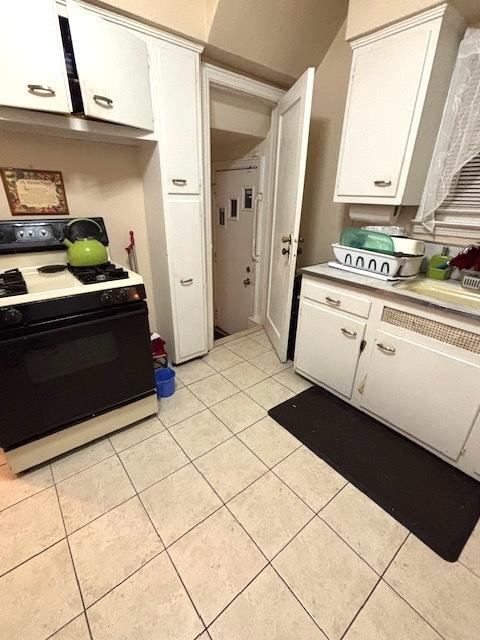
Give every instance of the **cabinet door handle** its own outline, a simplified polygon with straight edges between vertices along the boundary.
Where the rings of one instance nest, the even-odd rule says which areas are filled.
[[[392,355],[396,353],[396,349],[393,347],[385,345],[381,343],[377,343],[377,347],[382,351],[388,354],[392,354]]]
[[[355,338],[357,337],[357,332],[349,330],[345,328],[341,328],[342,333],[346,336],[348,337]]]
[[[193,284],[193,278],[189,278],[187,279],[181,279],[180,281],[182,285],[183,286],[187,286],[191,284]]]
[[[392,185],[392,181],[390,180],[375,180],[374,183],[375,186],[382,187],[387,187]]]
[[[27,86],[29,91],[34,94],[41,96],[47,97],[56,95],[55,90],[48,86],[37,84],[28,84]]]
[[[97,94],[93,95],[93,100],[100,106],[111,108],[113,107],[113,100],[105,96],[104,96]]]
[[[187,180],[185,179],[173,178],[172,181],[173,184],[177,186],[186,186],[187,184]]]
[[[335,305],[337,306],[341,304],[341,301],[338,299],[334,299],[329,296],[325,296],[325,300],[331,304]]]

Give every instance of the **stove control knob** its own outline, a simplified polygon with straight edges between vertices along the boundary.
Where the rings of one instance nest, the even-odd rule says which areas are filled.
[[[3,321],[5,324],[12,325],[20,324],[24,318],[20,310],[11,307],[4,310],[3,315]]]
[[[114,299],[111,291],[106,291],[100,296],[100,301],[103,305],[108,306],[114,304],[115,300]]]
[[[128,302],[129,298],[129,294],[127,289],[123,288],[122,288],[117,291],[116,295],[116,299],[118,303],[124,303]]]

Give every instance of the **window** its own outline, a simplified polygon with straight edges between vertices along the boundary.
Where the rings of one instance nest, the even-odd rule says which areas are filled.
[[[229,215],[230,219],[234,220],[238,220],[238,199],[230,199],[229,202]]]
[[[242,190],[242,209],[246,211],[252,211],[253,209],[253,188],[251,187],[243,187]]]
[[[471,238],[478,241],[480,234],[480,153],[466,163],[453,180],[447,195],[435,211],[435,236],[445,236],[463,238]],[[426,232],[416,219],[414,225],[414,232],[419,235]]]

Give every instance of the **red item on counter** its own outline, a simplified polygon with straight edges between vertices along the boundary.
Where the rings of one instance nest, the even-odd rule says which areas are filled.
[[[449,264],[451,267],[455,267],[459,269],[468,269],[478,271],[480,271],[480,246],[478,245],[469,247],[452,259]]]

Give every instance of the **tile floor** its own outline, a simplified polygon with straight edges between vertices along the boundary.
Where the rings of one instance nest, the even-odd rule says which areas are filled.
[[[15,640],[338,640],[473,640],[480,638],[480,526],[476,529],[457,564],[445,562],[266,415],[269,408],[306,388],[310,385],[277,359],[263,330],[253,330],[238,337],[224,338],[206,358],[177,367],[178,389],[174,397],[160,401],[158,415],[15,478],[0,460],[0,638]]]

